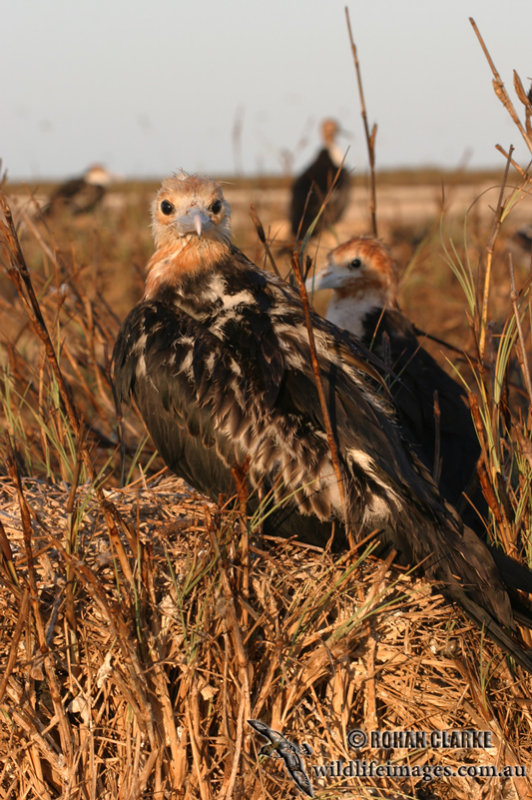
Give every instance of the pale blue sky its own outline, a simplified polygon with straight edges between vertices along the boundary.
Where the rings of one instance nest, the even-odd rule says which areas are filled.
[[[151,0],[77,0],[0,0],[2,27],[0,115],[0,157],[11,178],[55,178],[77,174],[97,160],[127,177],[158,177],[180,168],[217,174],[235,171],[232,130],[238,114],[242,119],[241,161],[245,174],[281,172],[283,149],[294,153],[296,170],[309,159],[317,144],[317,125],[322,116],[336,116],[350,133],[348,165],[366,170],[367,162],[353,63],[346,28],[343,0]],[[528,161],[517,132],[491,90],[491,73],[467,17],[474,17],[509,90],[514,67],[520,74],[527,90],[532,72],[532,0],[366,0],[348,3],[361,66],[370,121],[378,121],[377,167],[432,165],[456,167],[468,153],[470,166],[503,165],[493,145],[519,144],[518,156]]]

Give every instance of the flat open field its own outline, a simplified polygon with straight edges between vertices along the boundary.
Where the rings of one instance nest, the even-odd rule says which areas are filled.
[[[470,342],[470,329],[465,316],[464,294],[449,266],[445,251],[455,248],[459,254],[468,253],[474,273],[479,277],[494,222],[503,173],[469,173],[413,172],[384,174],[377,178],[377,214],[379,235],[390,248],[402,276],[399,297],[403,310],[423,330],[449,339],[450,343],[467,349]],[[150,205],[159,182],[154,181],[126,184],[111,188],[94,215],[55,219],[50,234],[66,263],[74,263],[89,297],[96,284],[113,311],[122,318],[142,294],[145,265],[151,254]],[[231,205],[234,242],[256,263],[268,269],[268,262],[250,217],[250,205],[255,209],[263,225],[282,274],[289,273],[289,226],[287,216],[289,204],[289,180],[282,178],[245,179],[221,177],[224,191]],[[510,287],[507,257],[510,253],[520,288],[525,285],[530,274],[530,247],[519,238],[518,231],[532,223],[532,197],[520,188],[520,179],[514,175],[508,181],[504,194],[508,209],[495,243],[493,283],[490,296],[491,320],[501,325],[507,313]],[[318,267],[323,263],[329,250],[354,235],[371,234],[369,177],[354,175],[349,209],[332,234],[326,233],[311,243],[308,252]],[[23,206],[32,218],[39,203],[44,204],[49,186],[36,186],[31,196],[26,187],[13,186],[13,207]],[[325,311],[329,293],[317,298],[318,310]],[[438,358],[443,356],[428,344],[428,348]],[[34,246],[28,230],[29,247]]]
[[[134,407],[118,420],[111,383],[111,353],[121,320],[142,295],[146,263],[153,251],[148,210],[158,182],[113,186],[93,214],[42,218],[38,211],[51,186],[4,186],[17,225],[21,254],[3,219],[0,243],[0,425],[3,452],[0,468],[0,798],[184,798],[188,799],[303,797],[276,754],[246,721],[260,720],[298,746],[316,798],[523,799],[532,797],[532,678],[417,574],[375,558],[370,551],[336,557],[324,549],[262,536],[231,506],[217,507],[165,470]],[[515,177],[503,188],[501,226],[495,225],[501,175],[415,175],[384,176],[378,181],[377,214],[380,236],[389,246],[401,272],[400,306],[420,328],[464,350],[470,359],[424,338],[423,344],[448,371],[459,370],[470,390],[482,446],[483,489],[488,503],[485,535],[524,564],[532,564],[532,464],[530,394],[530,248],[517,233],[532,221],[532,200]],[[268,261],[250,216],[250,204],[261,219],[280,272],[289,273],[286,179],[227,179],[222,183],[233,212],[234,241],[261,267]],[[331,247],[353,235],[370,233],[368,179],[355,175],[349,212],[336,229],[308,248],[319,267]],[[484,746],[455,738],[449,747],[371,741],[356,750],[349,732],[356,731],[482,731]],[[530,633],[524,628],[515,634],[530,648]],[[30,272],[19,281],[22,255]],[[320,297],[317,308],[323,312],[328,298]],[[378,774],[368,764],[388,766]]]

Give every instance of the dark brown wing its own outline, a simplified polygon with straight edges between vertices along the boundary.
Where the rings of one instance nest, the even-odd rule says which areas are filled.
[[[309,167],[302,172],[292,185],[290,210],[289,214],[292,232],[295,237],[300,231],[300,239],[304,236],[308,228],[316,217],[326,196],[335,179],[335,184],[326,208],[314,231],[315,235],[326,226],[336,223],[344,213],[348,203],[350,178],[348,171],[344,168],[339,169],[332,160],[327,149],[323,148]]]
[[[217,500],[219,493],[233,494],[232,467],[247,464],[251,512],[257,509],[261,495],[273,498],[261,511],[271,529],[281,535],[296,535],[315,543],[326,544],[334,524],[342,541],[344,514],[331,461],[322,412],[311,368],[307,333],[301,322],[301,308],[285,290],[257,271],[246,276],[248,290],[257,282],[254,303],[222,303],[218,312],[200,322],[165,302],[142,303],[127,317],[114,350],[115,377],[119,398],[134,396],[154,440],[168,465],[195,487]],[[496,639],[526,662],[526,658],[495,621],[513,624],[509,602],[487,548],[470,529],[462,529],[450,508],[445,505],[422,464],[412,455],[387,404],[364,373],[342,363],[341,349],[331,326],[321,326],[316,337],[323,384],[340,457],[340,464],[347,496],[349,525],[355,535],[381,529],[382,538],[402,553],[409,565],[419,564],[448,597],[459,602],[480,625],[486,625]],[[246,269],[245,258],[234,267]]]
[[[384,365],[389,362],[388,383],[403,427],[407,429],[418,454],[430,470],[436,474],[441,470],[441,477],[438,482],[442,493],[454,506],[462,500],[462,494],[469,486],[476,472],[476,465],[481,452],[463,387],[445,372],[420,344],[410,321],[397,311],[387,310],[383,312],[379,310],[365,318],[366,331],[365,342],[380,358]],[[436,405],[439,411],[438,419],[436,415]]]
[[[67,208],[74,214],[88,213],[94,209],[102,199],[106,191],[105,186],[89,183],[82,177],[69,180],[58,186],[51,196],[49,201],[42,213],[46,216],[54,213],[62,208]]]

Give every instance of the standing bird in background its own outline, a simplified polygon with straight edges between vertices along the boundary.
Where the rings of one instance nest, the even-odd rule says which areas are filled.
[[[48,203],[41,212],[45,217],[66,209],[75,215],[92,212],[102,200],[105,194],[108,185],[116,181],[117,177],[100,164],[95,164],[88,168],[82,176],[68,180],[57,187],[51,196]]]
[[[293,183],[291,193],[290,220],[293,237],[302,239],[318,214],[323,202],[335,180],[335,184],[323,213],[313,231],[313,236],[339,221],[348,206],[349,199],[350,177],[348,172],[342,165],[344,155],[335,142],[336,137],[340,131],[337,121],[328,118],[322,122],[321,131],[324,145],[314,160]]]
[[[310,357],[309,343],[300,299],[287,283],[258,269],[231,242],[228,206],[219,186],[208,179],[182,173],[164,181],[151,209],[156,250],[149,263],[144,299],[127,315],[113,352],[115,386],[119,402],[133,397],[165,462],[177,474],[214,499],[235,494],[234,472],[247,477],[249,513],[260,513],[266,530],[325,546],[332,534],[337,548],[346,545],[346,526],[359,539],[379,529],[382,543],[397,550],[409,564],[419,565],[449,599],[457,602],[527,669],[532,670],[532,661],[505,629],[515,627],[510,602],[488,549],[472,530],[463,527],[455,512],[441,498],[426,469],[408,447],[380,383],[355,339],[316,315],[312,317],[321,379],[338,452],[344,498],[337,483]]]

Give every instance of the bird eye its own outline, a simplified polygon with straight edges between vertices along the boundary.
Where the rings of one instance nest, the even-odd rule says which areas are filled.
[[[217,200],[214,200],[210,207],[210,211],[214,214],[218,214],[222,208],[222,204],[220,200],[216,199]]]
[[[172,203],[167,200],[163,200],[160,206],[161,210],[164,215],[169,215],[174,211],[174,207]]]
[[[358,269],[362,266],[362,262],[360,258],[356,257],[358,258],[353,259],[348,265],[349,270],[350,269]]]

